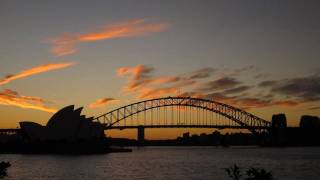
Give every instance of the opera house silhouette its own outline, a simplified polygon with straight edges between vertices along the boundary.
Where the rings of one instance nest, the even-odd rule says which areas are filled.
[[[82,107],[74,110],[74,105],[70,105],[61,109],[52,116],[47,123],[45,127],[39,124],[34,122],[25,121],[19,123],[24,136],[28,139],[32,141],[70,141],[87,140],[96,139],[104,137],[104,129],[101,123],[97,122],[93,122],[93,117],[87,118],[83,115],[81,115]]]

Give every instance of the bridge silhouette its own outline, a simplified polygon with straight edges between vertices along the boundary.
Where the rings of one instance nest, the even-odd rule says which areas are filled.
[[[206,128],[229,129],[246,129],[254,134],[258,134],[263,131],[267,130],[272,124],[268,121],[263,119],[243,110],[230,105],[206,99],[187,97],[165,97],[161,98],[158,98],[146,100],[126,105],[108,112],[95,118],[94,120],[99,122],[104,125],[105,130],[118,129],[122,130],[125,129],[138,129],[137,138],[140,142],[144,141],[144,128]]]
[[[271,127],[271,123],[239,108],[212,100],[188,97],[164,97],[162,98],[158,98],[146,100],[126,105],[113,110],[94,118],[93,121],[97,121],[101,123],[106,131],[114,129],[124,130],[125,129],[137,129],[137,137],[139,143],[144,141],[145,128],[201,128],[224,129],[245,129],[257,135],[267,130]],[[0,133],[5,133],[7,134],[19,132],[19,129],[0,129]]]

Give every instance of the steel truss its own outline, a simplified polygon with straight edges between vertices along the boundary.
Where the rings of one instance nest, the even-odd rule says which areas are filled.
[[[165,108],[175,106],[179,111],[181,107],[190,107],[203,110],[212,112],[222,116],[236,123],[236,125],[219,125],[207,124],[209,125],[200,124],[195,120],[186,125],[187,124],[169,124],[162,122],[151,124],[144,124],[145,127],[150,128],[207,128],[226,128],[243,129],[247,129],[253,133],[257,133],[258,131],[268,129],[271,125],[271,123],[250,113],[235,107],[222,103],[211,100],[198,98],[186,97],[166,97],[160,98],[146,100],[130,104],[113,110],[97,117],[94,119],[104,125],[106,129],[117,129],[136,128],[140,125],[131,126],[133,125],[124,125],[120,126],[119,123],[135,115],[148,111],[152,111],[161,107],[166,109],[163,111],[165,112],[169,111]],[[180,113],[179,116],[180,119]]]

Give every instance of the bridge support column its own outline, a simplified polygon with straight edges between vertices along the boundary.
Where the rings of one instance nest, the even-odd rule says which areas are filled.
[[[144,135],[145,137],[144,133],[144,129],[146,129],[142,126],[139,126],[137,129],[137,138],[138,144],[139,146],[143,146],[144,144]]]

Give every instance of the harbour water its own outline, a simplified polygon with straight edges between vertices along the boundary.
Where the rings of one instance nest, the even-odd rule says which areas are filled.
[[[8,175],[7,179],[28,179],[32,180],[55,179],[149,179],[192,179],[229,180],[223,168],[229,167],[235,164],[245,169],[252,167],[260,167],[272,172],[275,178],[279,180],[318,180],[320,176],[320,147],[271,148],[249,147],[231,147],[227,148],[219,147],[144,147],[142,148],[134,148],[133,152],[123,153],[112,153],[101,155],[79,155],[75,156],[57,155],[27,155],[5,154],[0,154],[0,161],[10,161],[12,165],[8,170]]]

